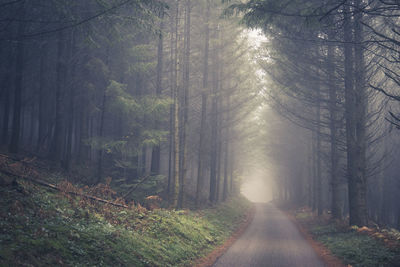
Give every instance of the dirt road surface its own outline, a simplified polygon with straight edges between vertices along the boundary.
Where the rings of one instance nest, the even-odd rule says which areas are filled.
[[[225,254],[221,256],[213,266],[216,267],[251,267],[255,266],[286,267],[321,267],[326,265],[320,260],[311,246],[303,237],[294,224],[287,218],[285,214],[271,204],[256,204],[256,213],[252,222],[243,234],[228,250]]]

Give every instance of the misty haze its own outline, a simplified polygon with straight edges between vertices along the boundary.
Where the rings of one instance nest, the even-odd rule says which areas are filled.
[[[400,15],[400,2],[395,0],[49,0],[0,0],[0,266],[204,266],[227,267],[400,266]]]

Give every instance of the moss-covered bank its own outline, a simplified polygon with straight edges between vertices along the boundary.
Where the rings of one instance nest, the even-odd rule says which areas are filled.
[[[214,208],[205,209],[200,211],[178,211],[162,209],[150,211],[138,206],[133,206],[129,209],[119,208],[97,203],[92,203],[81,198],[71,197],[45,190],[28,183],[20,183],[19,187],[0,187],[0,265],[5,266],[189,266],[197,259],[204,256],[227,239],[246,216],[246,212],[252,204],[240,197],[234,198]]]
[[[365,227],[361,228],[355,227],[348,227],[345,222],[335,222],[324,216],[319,218],[311,212],[307,210],[293,212],[296,220],[304,230],[311,234],[312,238],[329,250],[331,254],[335,256],[343,262],[345,266],[361,267],[390,266],[400,266],[400,236],[399,232],[393,229],[389,230],[385,229],[369,228]]]

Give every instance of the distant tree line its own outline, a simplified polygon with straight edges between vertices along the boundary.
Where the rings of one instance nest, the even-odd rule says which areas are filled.
[[[251,0],[244,4],[229,0],[231,6],[225,13],[242,12],[244,22],[250,27],[263,29],[268,38],[261,63],[270,81],[264,92],[265,97],[286,120],[265,125],[281,133],[281,138],[266,143],[266,151],[280,166],[277,198],[298,205],[308,204],[320,215],[325,211],[331,212],[334,219],[341,219],[349,215],[349,224],[362,226],[372,222],[393,227],[400,227],[400,211],[398,203],[400,188],[399,169],[396,163],[399,158],[399,87],[400,83],[399,60],[400,29],[399,25],[400,5],[398,1],[327,0],[321,1],[306,0],[290,1]]]

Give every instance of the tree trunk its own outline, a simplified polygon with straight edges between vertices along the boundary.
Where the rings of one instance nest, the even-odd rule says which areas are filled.
[[[317,144],[316,138],[317,134],[315,130],[312,133],[312,151],[313,151],[312,155],[313,159],[312,158],[313,164],[312,166],[313,170],[312,185],[313,189],[313,193],[312,210],[315,212],[317,210],[318,206],[318,196],[317,191],[318,193],[317,182],[318,179],[317,174],[317,159],[318,157],[317,152],[317,147],[316,142]]]
[[[103,96],[101,108],[100,122],[99,131],[99,142],[100,146],[98,151],[97,174],[97,183],[100,183],[102,179],[103,171],[103,143],[104,129],[105,117],[107,106],[107,91],[108,81],[107,79],[103,82],[105,82],[103,89]],[[109,64],[109,59],[110,49],[109,45],[106,49],[106,62],[105,62],[108,67]]]
[[[235,151],[232,151],[230,158],[229,156],[230,162],[229,175],[230,179],[229,192],[230,190],[231,194],[236,194],[234,180],[234,167],[232,167],[236,165],[234,164],[235,160]]]
[[[47,43],[45,42],[41,44],[40,52],[41,51],[40,59],[39,74],[39,105],[38,110],[39,108],[38,121],[38,135],[36,147],[36,151],[40,152],[40,150],[44,140],[46,132],[45,127],[45,116],[46,118],[45,109],[46,109],[45,104],[45,100],[46,96],[45,92],[46,84],[46,79],[45,72],[47,67],[46,62],[47,64],[48,48]]]
[[[164,11],[162,8],[161,12],[160,23],[160,29],[158,41],[157,58],[157,66],[156,89],[156,97],[160,97],[162,93],[163,66],[163,43],[164,37],[163,39],[164,33],[163,35],[164,27]],[[158,145],[153,146],[152,150],[151,167],[151,173],[158,174],[160,173],[160,144],[156,144]],[[160,124],[157,120],[155,128],[158,129],[160,128]]]
[[[63,165],[65,170],[69,171],[71,163],[72,157],[72,149],[73,151],[72,143],[73,137],[74,119],[74,115],[75,90],[75,86],[74,82],[76,73],[76,65],[71,63],[70,71],[67,75],[69,76],[64,79],[66,85],[67,85],[66,81],[69,80],[68,87],[68,104],[67,108],[68,110],[66,118],[66,134],[65,155],[65,159]],[[67,57],[69,60],[74,55],[75,49],[75,33],[73,30],[70,34],[71,38],[68,42]]]
[[[207,0],[205,28],[205,39],[204,54],[203,77],[202,92],[201,113],[200,134],[199,138],[198,161],[198,168],[196,189],[195,204],[198,209],[200,201],[201,195],[201,191],[203,187],[204,183],[203,170],[203,163],[205,152],[204,144],[205,146],[206,124],[207,105],[208,91],[208,69],[209,47],[209,34],[210,4],[210,0]]]
[[[229,124],[226,129],[225,144],[225,149],[224,154],[225,152],[224,167],[224,172],[223,189],[223,193],[222,198],[224,202],[227,199],[229,191],[228,186],[228,173],[229,151],[230,130]],[[230,97],[228,94],[227,99],[227,110],[226,121],[230,122]]]
[[[180,145],[179,140],[180,142],[179,115],[179,84],[178,79],[179,67],[178,44],[179,36],[178,38],[179,16],[179,0],[178,0],[176,4],[175,32],[175,40],[174,47],[175,45],[174,74],[174,163],[173,200],[173,206],[178,208],[178,198],[180,185],[179,184],[180,159],[179,154]]]
[[[322,185],[322,180],[321,159],[321,125],[320,127],[321,119],[321,106],[320,102],[321,96],[321,89],[317,88],[318,91],[317,96],[318,100],[317,101],[316,122],[317,123],[316,132],[316,154],[317,152],[316,159],[316,164],[317,164],[316,168],[317,190],[316,195],[317,193],[317,208],[318,216],[321,216],[323,212]]]
[[[11,45],[10,43],[9,45],[9,50],[7,54],[7,58],[5,62],[6,65],[5,70],[4,76],[2,80],[1,86],[3,89],[4,95],[3,118],[2,123],[3,121],[2,130],[2,143],[6,145],[8,142],[9,129],[10,109],[10,105],[11,99],[10,99],[12,88],[11,80],[12,80],[11,76],[12,72],[10,71],[14,68],[13,62],[14,54],[14,50]]]
[[[218,135],[218,113],[218,99],[219,75],[218,48],[219,50],[218,44],[213,48],[214,54],[212,58],[213,60],[213,73],[212,77],[213,83],[212,99],[211,116],[211,145],[210,168],[210,188],[209,199],[212,204],[216,203],[217,199],[217,173],[218,139],[217,141]],[[216,30],[216,34],[218,37],[217,28]]]
[[[169,133],[169,146],[168,169],[167,195],[168,201],[172,200],[171,199],[173,189],[174,167],[174,150],[175,146],[174,141],[175,134],[174,129],[175,114],[175,83],[176,83],[174,79],[175,75],[175,70],[176,70],[175,66],[174,47],[175,49],[174,40],[174,24],[175,26],[173,14],[171,14],[170,17],[170,58],[172,69],[170,72],[170,98],[174,100],[174,103],[170,104]]]
[[[216,97],[217,96],[213,95],[212,100],[211,122],[211,141],[210,172],[210,188],[209,199],[212,204],[216,201],[216,195],[217,179],[216,175],[217,147],[217,123],[216,119],[217,107],[217,102]]]
[[[221,172],[222,150],[221,134],[221,128],[219,123],[219,119],[218,110],[217,111],[217,141],[216,164],[216,194],[215,201],[217,204],[220,200],[221,184]],[[218,105],[217,105],[218,107],[220,106]]]
[[[8,82],[6,83],[8,84],[6,87],[5,85],[4,94],[4,100],[5,102],[3,108],[3,118],[2,123],[3,121],[2,132],[2,142],[3,144],[7,144],[8,140],[9,119],[10,115],[10,91],[11,89]],[[8,75],[10,74],[5,74]]]
[[[62,93],[64,82],[63,77],[65,70],[64,54],[65,52],[65,35],[63,31],[59,31],[57,36],[58,40],[57,56],[56,75],[56,83],[55,87],[56,91],[55,98],[55,120],[54,133],[52,141],[51,151],[50,153],[53,159],[58,160],[62,160],[61,153],[63,140],[62,135],[63,137],[63,123],[62,104],[63,100]]]
[[[350,223],[351,223],[361,226],[368,224],[368,220],[366,200],[367,183],[366,172],[366,148],[367,144],[366,139],[366,126],[367,108],[368,102],[365,81],[365,71],[364,48],[362,42],[364,40],[362,20],[362,12],[357,12],[355,15],[354,39],[362,43],[355,44],[355,118],[355,133],[356,137],[355,152],[355,178],[350,180],[352,195],[355,199],[351,202],[355,202],[353,206],[354,208],[350,217]],[[355,2],[358,9],[362,8],[362,0],[356,0]]]
[[[347,169],[348,183],[350,225],[362,226],[367,225],[366,192],[366,148],[365,125],[367,106],[367,100],[365,82],[365,70],[363,48],[361,44],[354,44],[354,40],[362,42],[363,38],[362,17],[362,12],[357,12],[354,17],[354,27],[352,27],[349,5],[345,5],[344,35],[345,41],[345,95],[346,101],[345,105],[346,109],[346,132],[347,154]],[[361,7],[361,0],[355,0],[355,7]],[[354,29],[354,38],[351,34]],[[354,74],[355,82],[353,84],[353,76]],[[353,46],[354,48],[354,61],[353,58]]]
[[[400,206],[398,207],[397,216],[397,229],[400,229]]]
[[[180,186],[179,184],[179,180],[180,174],[179,175],[180,165],[180,157],[179,152],[180,146],[179,141],[179,103],[177,93],[175,91],[174,104],[174,156],[174,185],[173,202],[173,206],[176,207],[178,206],[178,198]],[[179,89],[177,88],[176,87],[176,91]]]
[[[335,57],[334,50],[334,46],[330,43],[327,48],[328,49],[326,63],[326,68],[328,77],[329,101],[329,111],[330,141],[330,158],[331,168],[330,177],[332,188],[332,201],[331,205],[332,217],[341,221],[343,212],[343,201],[344,203],[343,195],[342,184],[340,180],[339,171],[338,136],[337,122],[338,120],[338,108],[337,106],[338,100],[335,81],[335,71],[333,62]],[[333,35],[328,38],[333,39]]]
[[[35,135],[36,124],[35,120],[36,112],[35,105],[36,107],[36,100],[33,100],[29,109],[30,109],[29,120],[29,135],[27,139],[28,147],[31,150],[33,150],[33,139]]]
[[[311,139],[311,144],[308,146],[310,147],[309,150],[308,167],[308,177],[307,181],[308,186],[307,190],[308,194],[308,206],[311,207],[313,206],[313,173],[314,175],[313,168],[313,156],[314,158],[313,151],[313,142]]]
[[[12,153],[17,153],[19,150],[19,145],[21,130],[21,126],[22,94],[22,90],[24,59],[24,55],[25,45],[22,39],[25,31],[25,22],[23,21],[25,17],[25,4],[26,3],[22,2],[19,13],[19,17],[21,20],[18,25],[17,34],[17,38],[18,40],[16,50],[15,80],[15,84],[13,110],[12,130],[10,143],[9,146],[9,151]]]
[[[180,149],[181,157],[180,164],[181,162],[180,179],[180,186],[178,204],[178,208],[183,208],[185,203],[185,190],[187,167],[187,146],[186,141],[187,135],[188,121],[189,107],[189,103],[190,62],[190,55],[191,45],[190,41],[191,5],[191,0],[186,0],[185,18],[185,22],[184,43],[185,41],[184,50],[185,52],[184,59],[183,83],[182,98],[183,102],[181,106],[182,111],[181,122],[181,142]]]

